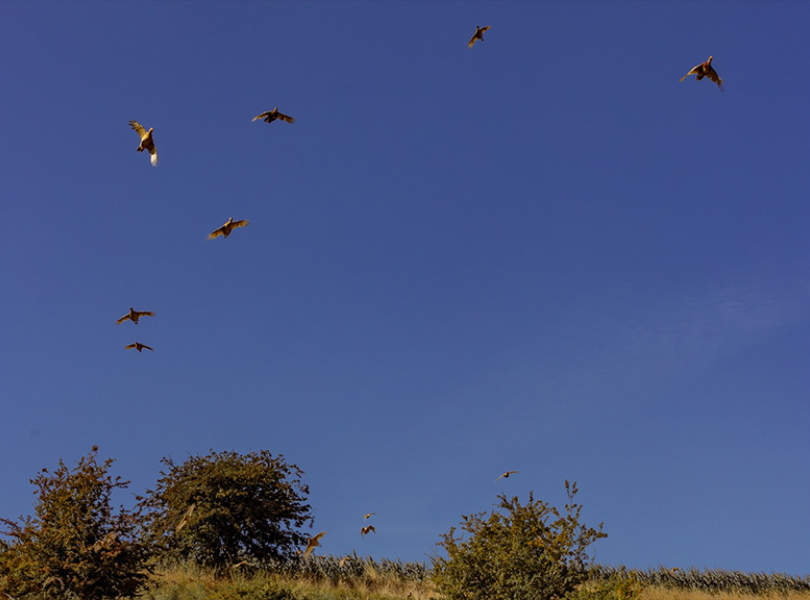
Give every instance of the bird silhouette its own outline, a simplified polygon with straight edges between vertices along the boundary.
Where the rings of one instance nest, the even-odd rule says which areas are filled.
[[[158,157],[153,137],[153,128],[150,128],[147,132],[145,129],[140,123],[132,119],[129,124],[138,134],[140,137],[140,143],[137,149],[138,152],[148,151],[150,155],[150,161],[153,167],[158,165]]]
[[[252,119],[254,121],[262,119],[269,124],[278,119],[290,123],[294,123],[295,119],[288,115],[279,112],[277,106],[272,109],[272,110],[263,112]]]
[[[377,514],[373,512],[371,512],[369,513],[364,514],[363,519],[366,520],[370,518],[371,516],[375,516]]]
[[[134,308],[130,307],[129,312],[117,320],[117,323],[120,324],[126,320],[130,320],[134,323],[137,324],[141,316],[147,316],[151,317],[155,314],[151,311],[135,311]]]
[[[476,24],[476,30],[468,43],[468,47],[472,48],[476,41],[480,39],[483,43],[483,33],[491,28],[488,26],[480,27]]]
[[[235,222],[231,216],[226,223],[209,234],[207,239],[213,239],[219,236],[223,236],[226,238],[230,235],[233,229],[247,226],[249,222],[246,218]]]
[[[372,525],[368,525],[361,528],[361,535],[364,536],[371,532],[377,533],[376,532],[376,528]]]
[[[139,351],[137,352],[142,352],[143,349],[147,349],[153,352],[153,348],[147,345],[143,344],[139,342],[136,342],[125,346],[125,349],[130,349],[134,348],[135,349]]]
[[[509,478],[511,475],[519,473],[519,471],[511,470],[513,471],[509,471],[505,472],[497,477],[496,480],[503,478]]]
[[[682,82],[689,76],[695,74],[697,81],[707,77],[718,85],[722,90],[723,81],[711,65],[714,56],[709,56],[706,61],[695,66],[685,75],[679,80]]]
[[[315,547],[320,546],[319,540],[327,533],[323,531],[310,538],[307,544],[306,548],[303,552],[303,558],[307,558],[315,548]]]

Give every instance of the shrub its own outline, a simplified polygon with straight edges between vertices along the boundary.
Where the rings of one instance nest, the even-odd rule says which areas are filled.
[[[164,470],[154,490],[149,490],[140,505],[147,511],[147,539],[165,559],[177,561],[191,560],[200,565],[223,572],[227,567],[243,561],[288,560],[309,538],[296,530],[312,520],[306,498],[309,488],[301,482],[302,471],[295,465],[286,463],[283,456],[274,456],[267,450],[245,454],[230,452],[210,453],[206,456],[193,456],[178,466],[169,458],[163,458]]]
[[[139,514],[120,508],[116,513],[110,504],[113,490],[126,488],[130,482],[109,476],[112,459],[99,463],[97,459],[98,448],[94,446],[90,453],[80,459],[77,466],[70,470],[61,459],[52,475],[45,469],[30,481],[36,488],[35,516],[22,517],[17,521],[0,518],[0,524],[6,527],[1,533],[6,538],[0,547],[0,591],[18,597],[34,594],[40,596],[80,597],[84,600],[92,600],[131,595],[146,578],[145,564],[148,557],[147,549],[138,537]]]
[[[447,558],[434,557],[432,578],[438,589],[447,600],[510,600],[517,598],[528,600],[553,600],[572,592],[587,576],[587,546],[605,536],[602,523],[597,530],[580,523],[581,505],[574,503],[577,487],[565,481],[565,489],[569,500],[562,511],[529,495],[528,502],[522,506],[516,496],[511,499],[502,494],[498,496],[501,512],[481,513],[462,516],[461,529],[470,535],[466,540],[455,536],[455,526],[437,543],[447,552]]]

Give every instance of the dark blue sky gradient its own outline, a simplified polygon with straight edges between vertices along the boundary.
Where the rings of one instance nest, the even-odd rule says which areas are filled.
[[[125,502],[155,483],[161,455],[181,461],[192,453],[267,448],[304,468],[324,552],[422,560],[462,514],[489,509],[499,491],[561,503],[564,478],[579,481],[586,522],[605,521],[609,537],[595,545],[597,561],[645,568],[659,564],[807,573],[810,553],[810,260],[808,184],[810,7],[807,3],[373,3],[5,3],[0,4],[3,235],[0,239],[2,294],[0,515],[13,517],[32,509],[30,476],[62,457],[71,465],[95,443],[133,483]],[[154,129],[161,165],[151,169],[127,123],[132,118]],[[710,54],[727,87],[678,78]],[[251,221],[226,240],[206,241],[206,234],[231,216]],[[297,118],[295,124],[250,122],[253,115],[275,106]],[[131,306],[157,313],[138,325],[114,323]],[[375,510],[377,535],[360,538],[361,514]],[[476,23],[492,26],[483,43],[466,48]],[[156,347],[154,353],[123,350],[135,339]],[[513,479],[494,481],[506,469],[521,470]]]

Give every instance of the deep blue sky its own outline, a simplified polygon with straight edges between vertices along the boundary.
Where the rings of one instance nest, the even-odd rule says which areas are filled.
[[[594,546],[599,562],[645,567],[661,564],[807,573],[810,553],[810,260],[808,183],[810,7],[807,3],[412,3],[5,3],[0,4],[3,235],[0,239],[2,294],[0,515],[14,517],[33,508],[29,477],[62,457],[71,465],[94,444],[118,460],[114,471],[132,479],[132,496],[155,483],[161,455],[180,461],[194,452],[269,449],[304,468],[325,552],[421,560],[436,550],[437,537],[467,513],[489,509],[500,491],[561,503],[563,479],[578,480],[586,522],[605,521],[609,537]],[[161,165],[152,169],[127,124],[133,118],[154,129]],[[680,76],[711,54],[727,89]],[[251,221],[226,240],[205,237],[230,216]],[[294,125],[249,121],[274,105],[297,118]],[[128,306],[156,311],[155,319],[115,325]],[[377,535],[360,539],[361,514],[375,510]],[[465,46],[477,23],[492,26],[483,44]],[[136,339],[156,347],[154,353],[123,350]],[[521,470],[513,479],[494,481],[505,469]]]

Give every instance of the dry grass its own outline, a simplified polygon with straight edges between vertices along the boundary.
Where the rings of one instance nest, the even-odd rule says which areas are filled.
[[[720,592],[712,594],[707,592],[666,588],[657,586],[651,586],[644,589],[640,596],[640,600],[810,600],[810,592],[801,592],[773,593],[756,595],[748,593],[732,592]]]
[[[292,577],[260,571],[250,574],[235,571],[231,576],[218,578],[210,571],[194,567],[177,567],[157,572],[149,585],[144,588],[140,598],[147,600],[265,600],[271,599],[290,600],[429,600],[437,596],[429,582],[421,583],[374,572],[371,568],[360,578],[331,582],[325,579],[315,580],[303,577]]]
[[[211,571],[194,566],[179,566],[158,571],[140,595],[141,600],[439,600],[439,595],[429,580],[417,581],[382,572],[367,563],[361,576],[334,579],[274,574],[264,571],[247,572],[245,567],[238,567],[230,576],[217,578]],[[715,593],[651,585],[642,589],[638,600],[810,600],[810,591],[759,594],[725,591]]]

